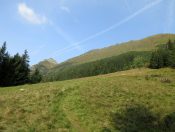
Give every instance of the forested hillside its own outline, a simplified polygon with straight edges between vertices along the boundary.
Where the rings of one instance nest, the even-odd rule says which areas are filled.
[[[58,69],[53,69],[44,77],[44,81],[50,81],[63,80],[77,78],[85,77],[89,76],[93,76],[97,75],[110,73],[129,69],[134,68],[144,67],[149,64],[149,61],[151,56],[151,52],[146,51],[140,52],[133,51],[131,52],[125,53],[118,56],[111,57],[95,61],[82,64],[64,67],[61,68],[57,70]]]
[[[105,74],[128,69],[149,66],[150,60],[152,53],[152,51],[159,49],[163,47],[167,44],[167,42],[171,40],[173,43],[175,39],[175,35],[171,34],[160,34],[162,35],[157,35],[146,38],[142,40],[132,41],[125,43],[109,47],[103,49],[95,50],[92,51],[84,54],[78,57],[73,58],[58,65],[52,69],[48,71],[48,72],[44,78],[43,81],[48,81],[63,80],[77,78],[91,76],[99,75],[100,74]]]
[[[168,40],[174,40],[175,38],[175,34],[160,34],[156,35],[140,40],[131,41],[124,43],[118,44],[108,47],[101,49],[90,51],[86,53],[68,60],[59,64],[52,69],[57,71],[60,69],[74,65],[85,63],[98,60],[115,56],[126,53],[132,51],[151,51],[156,49],[162,45],[168,42]]]

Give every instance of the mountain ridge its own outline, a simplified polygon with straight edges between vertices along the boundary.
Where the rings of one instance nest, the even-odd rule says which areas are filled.
[[[175,34],[158,34],[150,36],[149,36],[145,38],[137,40],[132,40],[125,42],[113,45],[99,49],[94,49],[83,54],[72,58],[64,62],[82,63],[88,62],[105,58],[122,54],[123,53],[125,53],[129,51],[149,51],[155,49],[156,46],[160,45],[160,43],[163,44],[167,42],[169,38],[170,39],[175,39]],[[117,51],[118,53],[115,52]]]

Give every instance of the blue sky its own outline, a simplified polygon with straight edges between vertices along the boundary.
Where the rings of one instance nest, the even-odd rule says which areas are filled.
[[[12,55],[17,52],[22,53],[26,49],[28,50],[30,57],[30,64],[34,64],[44,59],[51,58],[55,58],[58,62],[62,62],[68,59],[76,56],[93,49],[101,48],[115,44],[131,40],[140,39],[152,35],[160,33],[175,33],[175,0],[0,0],[0,44],[7,40],[8,49]]]

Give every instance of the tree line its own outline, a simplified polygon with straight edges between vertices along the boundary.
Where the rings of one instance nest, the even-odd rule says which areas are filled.
[[[38,70],[36,70],[31,74],[29,62],[29,56],[27,50],[24,51],[24,54],[20,55],[21,54],[17,53],[13,56],[10,55],[7,50],[6,43],[5,41],[1,48],[0,49],[0,85],[1,87],[8,86],[13,86],[20,85],[28,83],[36,83],[41,81],[41,76]]]

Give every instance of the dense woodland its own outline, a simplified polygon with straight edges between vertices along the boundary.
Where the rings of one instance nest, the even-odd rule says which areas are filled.
[[[41,81],[41,77],[37,70],[32,75],[30,74],[29,57],[27,50],[25,50],[23,55],[19,55],[19,53],[18,53],[13,56],[12,56],[7,52],[6,41],[0,49],[0,86],[11,86],[20,85],[28,83],[34,83],[39,82]]]

